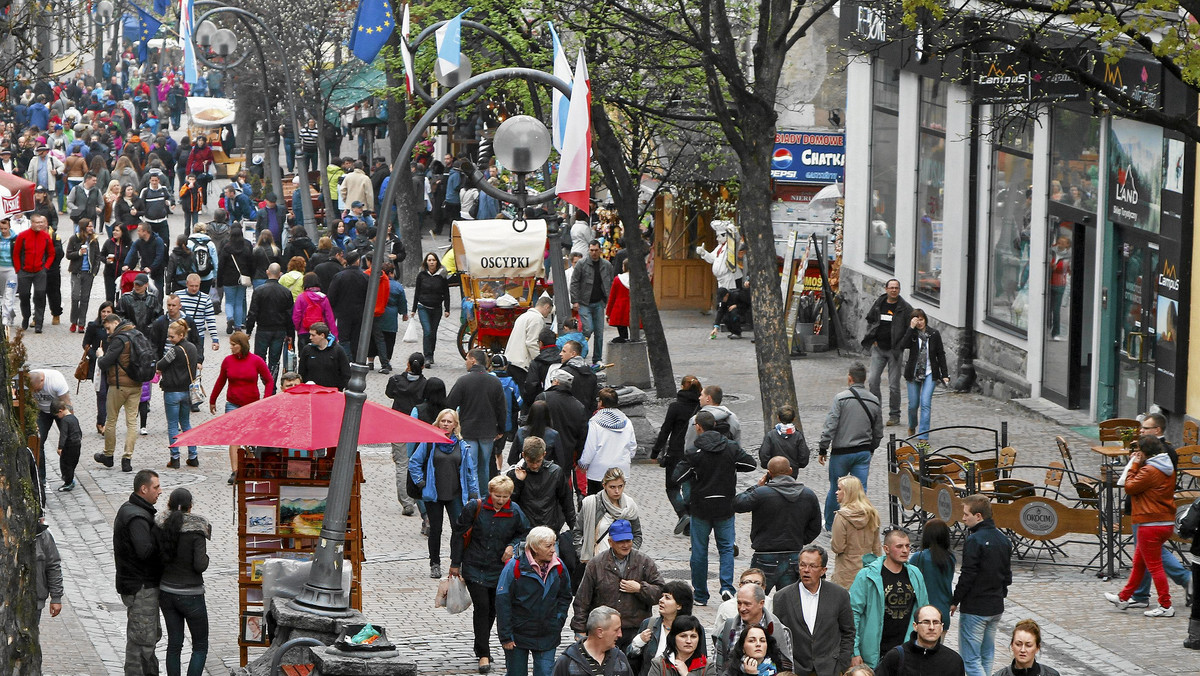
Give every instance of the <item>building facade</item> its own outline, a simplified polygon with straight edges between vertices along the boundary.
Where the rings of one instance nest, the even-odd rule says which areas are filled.
[[[905,31],[897,20],[867,6],[843,3],[840,37],[850,56],[847,73],[845,217],[841,289],[845,324],[861,336],[867,308],[891,277],[901,280],[904,295],[942,330],[960,386],[973,385],[996,398],[1040,397],[1097,419],[1132,417],[1157,405],[1176,422],[1187,414],[1189,301],[1194,219],[1195,147],[1175,131],[1108,113],[1101,101],[1063,74],[1039,68],[1011,53],[963,53],[941,61],[923,54],[924,36]],[[1074,46],[1081,59],[1090,57],[1094,74],[1136,96],[1150,109],[1171,114],[1196,112],[1195,93],[1164,73],[1160,63],[1131,53],[1112,65],[1084,46]],[[1200,410],[1199,386],[1193,403]]]

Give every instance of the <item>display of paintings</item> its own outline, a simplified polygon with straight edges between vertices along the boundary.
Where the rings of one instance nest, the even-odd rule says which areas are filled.
[[[311,460],[307,458],[289,458],[287,461],[287,478],[311,479],[312,475],[312,468],[313,464]]]
[[[279,533],[307,536],[319,536],[326,507],[327,487],[299,486],[279,486]]]
[[[277,525],[277,509],[275,503],[272,501],[268,503],[247,504],[246,511],[246,533],[251,534],[275,534]]]
[[[246,612],[242,617],[241,628],[242,638],[246,643],[266,644],[265,625],[264,618],[262,612]]]
[[[274,555],[271,554],[260,554],[247,556],[246,563],[247,567],[245,572],[250,581],[255,582],[261,582],[262,578],[262,563]]]

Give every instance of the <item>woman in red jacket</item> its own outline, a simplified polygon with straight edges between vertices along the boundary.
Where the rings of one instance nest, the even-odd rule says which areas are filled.
[[[202,190],[202,204],[207,204],[207,185],[211,180],[211,176],[208,172],[208,168],[214,161],[212,150],[208,145],[207,136],[201,135],[195,139],[185,167],[186,173],[195,175]]]
[[[271,396],[274,392],[274,383],[266,363],[260,356],[251,353],[248,335],[239,331],[231,335],[229,339],[231,354],[222,361],[219,374],[210,396],[210,413],[215,415],[217,398],[227,382],[229,386],[226,396],[225,413],[259,400],[263,396]],[[228,483],[232,485],[235,480],[238,461],[236,452],[237,446],[232,445],[228,448],[232,471]],[[260,396],[257,383],[260,379],[264,386],[264,394]]]
[[[1153,435],[1144,435],[1131,445],[1130,461],[1125,482],[1125,490],[1132,502],[1131,520],[1137,527],[1136,542],[1131,574],[1126,585],[1119,594],[1105,593],[1105,598],[1123,610],[1128,607],[1133,593],[1141,584],[1147,569],[1152,576],[1160,607],[1143,612],[1148,617],[1172,617],[1176,614],[1171,602],[1168,579],[1162,564],[1163,546],[1173,533],[1175,521],[1175,468],[1161,441]]]
[[[606,310],[608,324],[616,328],[619,336],[611,341],[614,343],[624,343],[628,341],[630,320],[630,292],[628,266],[628,260],[622,262],[622,272],[614,277],[609,292]]]

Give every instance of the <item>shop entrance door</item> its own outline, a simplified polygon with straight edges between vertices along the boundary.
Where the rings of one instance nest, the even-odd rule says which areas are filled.
[[[1155,374],[1154,351],[1156,340],[1156,288],[1154,276],[1159,260],[1159,246],[1140,231],[1118,226],[1118,261],[1117,334],[1120,339],[1116,364],[1116,417],[1133,418],[1147,410],[1153,395]]]
[[[1097,235],[1090,216],[1077,220],[1065,214],[1055,215],[1054,211],[1077,212],[1073,209],[1060,209],[1053,205],[1049,222],[1048,282],[1043,334],[1043,360],[1042,393],[1046,398],[1070,409],[1086,409],[1090,407],[1094,318],[1094,299]]]

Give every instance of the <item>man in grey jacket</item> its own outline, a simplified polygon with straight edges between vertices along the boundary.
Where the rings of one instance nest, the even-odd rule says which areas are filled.
[[[819,462],[825,466],[828,460],[830,487],[827,495],[825,507],[825,529],[831,530],[834,516],[838,508],[836,496],[838,478],[848,475],[855,475],[866,489],[872,455],[883,437],[882,411],[879,398],[867,390],[864,384],[866,377],[866,367],[860,362],[854,362],[849,369],[847,380],[849,387],[835,396],[831,409],[827,415],[819,446]]]
[[[612,264],[601,257],[600,243],[594,239],[589,242],[588,257],[574,266],[569,289],[573,308],[578,311],[585,340],[590,340],[595,334],[595,346],[591,353],[593,363],[602,363],[603,337],[607,299],[614,275]]]
[[[727,662],[732,656],[735,643],[747,626],[758,626],[763,628],[767,634],[774,637],[778,648],[782,664],[776,665],[780,671],[792,671],[792,659],[793,652],[791,635],[788,627],[777,619],[765,606],[765,590],[756,584],[745,584],[739,588],[736,596],[738,611],[738,615],[728,619],[718,627],[712,638],[714,646],[713,661],[716,674],[724,674],[729,666]]]
[[[36,556],[36,599],[39,612],[38,617],[40,622],[41,613],[49,598],[50,616],[55,618],[61,612],[64,589],[60,554],[49,528],[43,519],[36,528],[35,550]]]

